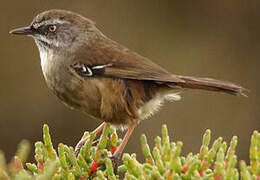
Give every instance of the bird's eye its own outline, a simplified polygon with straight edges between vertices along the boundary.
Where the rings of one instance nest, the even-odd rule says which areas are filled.
[[[57,28],[55,25],[50,25],[48,28],[50,32],[55,32]]]

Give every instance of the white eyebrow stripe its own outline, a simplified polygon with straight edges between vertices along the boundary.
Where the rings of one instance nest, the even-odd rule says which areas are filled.
[[[33,24],[33,27],[36,29],[43,25],[57,24],[61,24],[70,23],[68,21],[57,19],[49,19],[51,20],[41,21],[43,22]]]

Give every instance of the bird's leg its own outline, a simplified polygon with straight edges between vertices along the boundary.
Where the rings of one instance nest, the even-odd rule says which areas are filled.
[[[128,129],[122,141],[122,142],[116,150],[112,156],[111,159],[113,161],[114,165],[114,169],[116,170],[118,166],[119,161],[121,157],[123,151],[131,135],[137,124],[136,122],[132,124],[131,124]]]
[[[75,148],[75,155],[78,156],[78,155],[80,151],[80,150],[84,144],[85,144],[89,137],[89,136],[86,137],[81,139],[77,144]],[[94,130],[93,133],[97,134],[103,130],[106,125],[106,123],[104,122]]]

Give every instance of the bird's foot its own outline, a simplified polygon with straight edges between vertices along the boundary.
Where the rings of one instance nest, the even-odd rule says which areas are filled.
[[[82,140],[81,139],[75,147],[74,152],[76,156],[77,157],[81,149],[84,145],[86,141],[87,140],[83,139]]]
[[[74,151],[76,156],[77,157],[80,152],[81,149],[89,138],[91,137],[88,136],[83,138],[78,142],[78,144],[76,146]],[[104,121],[102,124],[95,129],[92,133],[95,133],[96,135],[103,130],[106,125],[106,124]],[[98,141],[94,141],[92,145],[96,146],[94,145],[96,145]]]
[[[77,145],[76,144],[74,152],[76,156],[77,157],[80,152],[81,148],[85,145],[86,141],[90,138],[88,137],[85,138],[79,141]],[[98,144],[99,140],[95,140],[94,142],[93,140],[92,146],[96,146]]]
[[[121,162],[122,153],[121,152],[117,152],[108,158],[112,159],[111,160],[114,168],[114,173],[117,174],[117,170],[120,162]]]

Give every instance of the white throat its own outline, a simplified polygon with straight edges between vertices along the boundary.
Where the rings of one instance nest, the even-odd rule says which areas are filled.
[[[44,48],[37,44],[39,51],[40,55],[41,65],[42,70],[45,80],[47,77],[46,72],[48,72],[48,71],[51,66],[51,64],[50,64],[53,58],[52,59],[53,54],[48,51],[51,51]]]
[[[43,71],[45,67],[46,66],[48,54],[45,50],[41,50],[40,53],[41,65]]]

